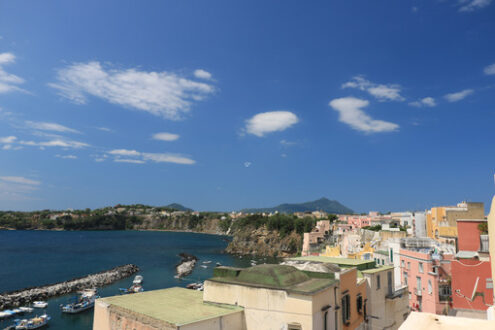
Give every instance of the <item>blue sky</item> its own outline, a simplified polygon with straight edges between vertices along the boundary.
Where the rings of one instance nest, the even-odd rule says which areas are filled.
[[[422,209],[437,205],[451,205],[463,200],[488,202],[494,192],[495,152],[495,4],[491,0],[399,1],[294,1],[66,1],[0,0],[0,209],[92,208],[121,203],[143,203],[161,206],[175,201],[198,210],[230,210],[312,200],[323,196],[334,199],[359,212]]]

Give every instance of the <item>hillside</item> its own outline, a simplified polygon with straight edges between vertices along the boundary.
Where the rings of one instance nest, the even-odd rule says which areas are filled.
[[[193,210],[182,205],[177,203],[173,203],[166,206],[166,208],[168,208],[173,209],[179,211],[183,211],[192,212]]]
[[[246,213],[250,213],[273,212],[277,211],[280,213],[288,213],[288,214],[296,212],[308,212],[320,210],[324,211],[328,213],[337,214],[351,214],[355,212],[353,210],[343,205],[339,202],[334,200],[330,200],[326,198],[322,198],[317,200],[308,202],[291,204],[287,203],[281,204],[275,207],[261,208],[243,209],[242,212]]]

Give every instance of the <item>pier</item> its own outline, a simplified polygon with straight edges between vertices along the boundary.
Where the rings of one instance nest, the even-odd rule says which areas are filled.
[[[73,279],[59,283],[52,284],[29,288],[0,294],[0,310],[8,308],[13,308],[28,304],[37,300],[45,300],[48,298],[75,292],[80,290],[105,286],[132,275],[138,272],[139,268],[133,264],[126,264],[108,270],[78,278]]]

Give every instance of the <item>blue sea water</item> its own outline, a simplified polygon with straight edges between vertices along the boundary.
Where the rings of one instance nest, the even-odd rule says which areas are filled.
[[[0,231],[0,292],[12,291],[29,287],[59,282],[109,269],[122,264],[133,263],[140,267],[140,273],[144,278],[144,290],[151,290],[184,285],[211,277],[216,262],[226,265],[244,267],[249,265],[251,258],[234,256],[223,253],[229,238],[224,236],[178,232],[140,231]],[[51,316],[50,329],[66,329],[85,330],[92,329],[93,310],[74,315],[67,315],[60,312],[59,305],[70,299],[70,295],[50,299],[46,312]],[[183,280],[175,279],[175,266],[180,260],[178,254],[182,252],[193,254],[200,259],[193,273]],[[100,296],[117,296],[119,287],[130,287],[133,276],[99,289]],[[11,324],[13,320],[2,320],[0,324],[0,330]],[[212,260],[207,269],[199,267],[201,261]],[[34,310],[40,314],[42,310]]]

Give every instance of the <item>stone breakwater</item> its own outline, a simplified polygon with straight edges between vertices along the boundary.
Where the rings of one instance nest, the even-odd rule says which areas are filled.
[[[191,274],[195,266],[198,259],[196,256],[185,253],[180,253],[179,255],[181,258],[181,262],[176,266],[176,270],[177,274],[175,277],[177,278],[181,278],[190,274]]]
[[[85,289],[100,287],[113,283],[119,280],[130,276],[138,272],[139,268],[135,265],[131,264],[126,264],[108,270],[63,282],[59,283],[29,288],[12,292],[8,292],[0,294],[0,310],[10,308],[18,307],[23,305],[27,305],[33,301],[40,300],[44,300],[51,297],[63,295]]]

